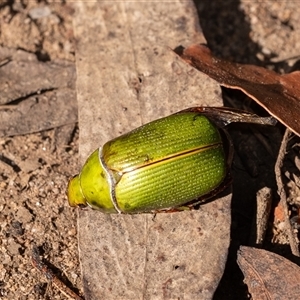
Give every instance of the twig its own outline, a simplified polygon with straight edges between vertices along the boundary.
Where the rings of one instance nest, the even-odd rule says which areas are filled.
[[[285,190],[283,185],[281,173],[281,169],[285,155],[288,141],[290,133],[291,133],[289,129],[286,129],[280,148],[277,160],[275,166],[276,181],[277,183],[278,193],[280,197],[280,201],[284,211],[285,217],[285,228],[286,228],[289,239],[291,250],[293,254],[294,255],[299,257],[300,255],[299,251],[298,244],[293,233],[293,229],[290,222],[288,212],[288,208]]]
[[[11,60],[12,62],[12,58],[9,56],[5,57],[0,59],[0,68],[5,65],[9,63]]]
[[[53,272],[45,263],[43,263],[39,256],[39,252],[36,246],[34,246],[32,250],[32,263],[34,267],[35,267],[43,273],[49,281],[51,281],[60,291],[62,293],[70,299],[75,300],[83,300],[83,298],[79,296],[63,283]]]
[[[18,107],[18,105],[0,105],[0,110],[11,110],[19,108]]]

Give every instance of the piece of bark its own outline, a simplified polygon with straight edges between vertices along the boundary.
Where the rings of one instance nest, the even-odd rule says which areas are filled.
[[[284,221],[285,225],[284,228],[285,232],[289,239],[289,242],[293,255],[300,257],[299,245],[299,241],[294,231],[290,221],[290,217],[287,199],[282,178],[282,168],[284,159],[286,152],[288,142],[291,132],[287,129],[286,129],[280,148],[276,163],[275,164],[275,172],[278,191],[280,198],[280,203],[284,213]]]
[[[237,89],[241,90],[263,107],[272,115],[300,137],[300,87],[299,83],[300,79],[300,72],[296,71],[292,73],[280,75],[271,70],[253,65],[245,65],[231,62],[215,57],[205,45],[196,44],[184,49],[180,46],[174,51],[179,54],[181,58],[194,67],[217,81],[222,85],[228,88]]]
[[[245,282],[248,286],[248,288],[253,300],[274,299],[299,299],[300,287],[299,283],[300,279],[300,267],[285,258],[273,253],[269,252],[265,250],[252,248],[251,247],[241,246],[238,254],[237,261],[245,277]]]
[[[107,141],[142,124],[191,106],[221,105],[220,88],[215,82],[185,64],[170,50],[179,44],[205,41],[200,32],[193,2],[152,3],[123,1],[116,3],[77,2],[76,7],[77,11],[74,21],[74,26],[77,43],[76,61],[77,71],[77,91],[79,107],[80,141],[80,158],[81,164],[92,151],[102,145]],[[79,211],[78,224],[80,257],[82,268],[85,299],[172,299],[177,298],[196,299],[211,299],[222,275],[226,261],[230,235],[230,195],[201,206],[201,210],[167,214],[115,215],[107,215],[89,209]]]
[[[251,235],[249,243],[251,245],[262,246],[266,233],[268,226],[269,218],[271,210],[273,197],[272,196],[272,190],[268,187],[262,187],[256,194],[256,213],[252,226]]]

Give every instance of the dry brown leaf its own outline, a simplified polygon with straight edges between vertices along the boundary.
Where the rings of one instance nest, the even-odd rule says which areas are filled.
[[[206,74],[217,81],[223,86],[229,88],[242,90],[246,94],[267,110],[272,115],[289,128],[296,134],[300,136],[300,84],[300,72],[298,71],[289,74],[281,75],[267,69],[253,65],[245,65],[231,62],[215,57],[205,45],[200,45],[196,44],[184,49],[181,47],[176,48],[175,52],[180,55],[182,59],[200,71]]]
[[[189,43],[203,38],[201,34],[194,34],[198,23],[193,2],[189,1],[175,2],[171,5],[162,3],[155,5],[149,2],[120,2],[113,6],[109,3],[101,2],[81,2],[76,2],[77,13],[74,21],[77,46],[76,57],[80,134],[80,160],[84,161],[89,153],[109,140],[142,124],[192,106],[221,106],[219,84],[187,65],[163,44],[176,45],[181,38],[189,39]],[[79,246],[85,299],[212,299],[224,271],[229,242],[230,214],[230,194],[202,206],[200,210],[166,214],[157,214],[154,219],[152,214],[126,215],[107,215],[93,210],[80,210],[79,215]],[[174,19],[187,22],[184,28],[174,26]],[[152,24],[149,32],[149,20],[155,20]],[[199,81],[201,85],[199,94]]]
[[[274,253],[269,252],[265,250],[242,246],[241,246],[238,254],[237,261],[245,277],[244,281],[247,284],[253,300],[272,299],[298,299],[300,292],[300,267],[288,260]]]

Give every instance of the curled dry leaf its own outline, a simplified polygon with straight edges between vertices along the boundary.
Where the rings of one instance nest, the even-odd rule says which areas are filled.
[[[253,299],[299,299],[300,291],[300,267],[288,260],[274,253],[269,252],[265,250],[242,246],[238,252],[237,262],[243,273],[245,278],[244,280],[248,287]]]
[[[245,65],[231,62],[215,57],[205,45],[200,45],[196,44],[186,48],[179,47],[174,50],[181,58],[194,67],[217,81],[224,87],[241,90],[263,107],[272,115],[285,125],[296,134],[300,137],[300,84],[300,72],[296,71],[290,74],[280,75],[273,71],[253,65]]]

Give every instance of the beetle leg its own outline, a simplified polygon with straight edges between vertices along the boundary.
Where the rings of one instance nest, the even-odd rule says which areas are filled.
[[[233,108],[225,107],[193,107],[183,110],[186,111],[199,112],[200,114],[205,115],[221,128],[225,127],[231,123],[238,122],[247,123],[251,123],[263,125],[269,125],[273,126],[276,125],[277,121],[273,116],[265,117],[261,117],[255,114],[241,110]]]

